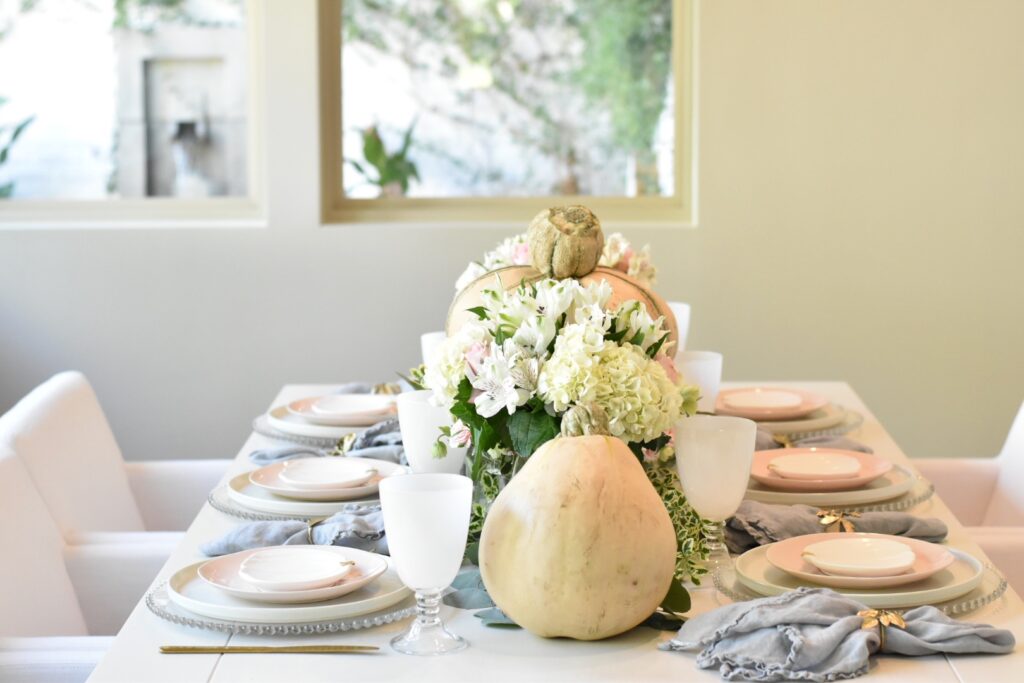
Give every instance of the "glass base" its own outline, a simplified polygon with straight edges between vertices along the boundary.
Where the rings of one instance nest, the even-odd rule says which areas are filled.
[[[422,623],[416,618],[409,629],[390,641],[391,646],[395,651],[405,654],[424,656],[441,655],[461,651],[467,647],[468,643],[465,639],[452,633],[441,623],[431,625]]]

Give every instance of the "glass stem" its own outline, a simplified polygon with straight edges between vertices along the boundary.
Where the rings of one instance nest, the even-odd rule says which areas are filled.
[[[439,608],[441,600],[441,592],[438,588],[429,590],[416,591],[417,615],[417,623],[422,627],[433,627],[440,624],[439,612]]]
[[[710,556],[719,556],[723,554],[727,554],[724,538],[724,522],[712,522],[712,533],[707,541],[707,545]]]

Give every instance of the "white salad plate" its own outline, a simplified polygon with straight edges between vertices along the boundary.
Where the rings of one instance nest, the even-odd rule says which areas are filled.
[[[382,556],[378,556],[388,567],[376,579],[347,594],[326,601],[307,604],[278,604],[270,603],[256,604],[251,600],[231,595],[220,586],[213,585],[199,576],[199,570],[206,562],[195,563],[178,571],[169,578],[167,589],[169,599],[178,606],[195,614],[212,618],[239,622],[280,624],[317,622],[358,616],[374,612],[398,603],[412,592],[402,584],[390,560]],[[361,552],[349,548],[349,552]]]
[[[873,454],[821,447],[793,448],[755,451],[751,468],[751,477],[766,489],[794,492],[830,492],[860,489],[891,471],[893,463]],[[808,479],[783,477],[771,466],[783,459],[782,466],[806,458],[813,461],[822,456],[841,456],[856,463],[857,470],[854,476],[829,479]],[[818,465],[813,464],[802,471],[807,472]]]
[[[308,517],[330,516],[351,506],[360,504],[369,505],[380,504],[375,491],[355,499],[326,501],[315,501],[297,500],[279,496],[250,482],[250,473],[243,473],[231,479],[226,486],[227,497],[236,504],[248,510],[287,516],[292,515]]]
[[[830,450],[794,454],[782,454],[772,458],[767,465],[767,469],[776,475],[785,479],[806,480],[834,480],[854,478],[860,473],[861,463],[857,458]]]
[[[364,426],[336,426],[317,424],[312,423],[304,418],[290,412],[287,405],[282,405],[274,408],[266,414],[267,422],[270,427],[280,432],[291,435],[319,438],[340,439],[349,433],[362,431]]]
[[[210,560],[198,566],[197,573],[201,579],[232,596],[251,601],[281,604],[296,604],[327,601],[350,593],[370,583],[387,570],[388,564],[384,557],[357,549],[334,546],[278,546],[242,551]],[[257,588],[251,585],[242,574],[242,566],[256,555],[276,551],[283,548],[296,551],[300,555],[309,554],[315,550],[329,557],[336,565],[340,562],[353,562],[348,571],[335,582],[321,587],[301,590],[270,590]]]
[[[910,470],[899,464],[894,464],[889,471],[875,478],[856,489],[821,492],[793,491],[777,490],[751,477],[745,499],[772,504],[803,504],[821,508],[864,505],[892,499],[907,493],[914,487],[917,478]],[[779,478],[780,482],[789,481]]]
[[[370,426],[395,415],[396,411],[395,396],[379,394],[344,394],[305,398],[290,403],[285,407],[289,413],[313,424],[325,426],[360,427]]]
[[[828,405],[828,399],[818,394],[802,390],[767,387],[746,387],[722,390],[718,395],[715,412],[724,415],[732,415],[755,420],[773,421],[778,420],[790,420],[804,417]]]
[[[246,556],[237,567],[237,575],[246,583],[257,589],[271,591],[298,591],[325,587],[336,583],[352,570],[353,561],[316,546],[281,546],[257,549]]]
[[[915,552],[907,545],[891,539],[874,536],[853,535],[843,538],[833,538],[805,545],[801,553],[803,560],[814,566],[823,573],[836,576],[869,578],[890,577],[905,573],[912,568],[917,558]]]
[[[321,490],[344,489],[366,485],[369,480],[379,473],[380,469],[373,460],[358,458],[332,457],[305,457],[284,462],[277,475],[279,482],[284,486],[299,490]]]
[[[280,475],[287,468],[289,460],[271,464],[249,473],[248,477],[251,484],[274,496],[301,501],[343,501],[360,499],[376,495],[381,480],[386,477],[405,473],[405,468],[394,463],[379,460],[352,458],[351,461],[364,468],[369,467],[377,471],[364,483],[358,486],[346,486],[313,490],[294,487],[282,481]]]
[[[943,569],[922,580],[901,587],[856,589],[836,586],[837,592],[857,600],[871,608],[880,609],[906,608],[949,601],[969,593],[980,585],[984,577],[984,568],[981,562],[965,552],[948,548],[954,560]],[[736,577],[741,584],[755,593],[766,596],[778,595],[804,586],[821,584],[823,574],[811,580],[803,579],[786,572],[770,563],[766,556],[772,545],[756,547],[742,555],[735,561]]]

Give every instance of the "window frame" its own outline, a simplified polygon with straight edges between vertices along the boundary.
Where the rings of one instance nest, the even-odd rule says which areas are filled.
[[[267,74],[264,55],[266,42],[264,26],[265,0],[245,0],[247,106],[248,112],[246,142],[247,196],[213,197],[205,199],[178,199],[169,197],[74,199],[17,199],[0,201],[0,229],[93,228],[149,228],[196,227],[239,228],[266,227],[266,213],[264,87]]]
[[[675,120],[675,193],[670,197],[612,197],[572,195],[504,198],[482,197],[448,198],[399,198],[353,199],[344,196],[342,181],[343,160],[341,6],[342,0],[318,0],[318,20],[320,71],[321,192],[322,223],[329,226],[356,224],[450,226],[454,224],[501,227],[522,226],[524,218],[534,214],[540,207],[563,204],[584,204],[593,209],[606,226],[663,227],[692,227],[696,220],[695,190],[696,172],[696,44],[698,15],[695,0],[673,0],[672,37],[672,57],[676,115]]]

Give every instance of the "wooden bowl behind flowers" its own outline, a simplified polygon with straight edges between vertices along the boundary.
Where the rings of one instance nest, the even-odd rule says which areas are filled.
[[[470,309],[483,304],[482,292],[501,286],[507,291],[516,288],[523,282],[537,282],[545,277],[531,266],[509,266],[486,273],[470,283],[457,294],[450,307],[445,328],[448,335],[452,335],[468,322],[478,318]],[[613,309],[625,301],[636,300],[644,303],[652,318],[664,317],[669,336],[669,342],[677,343],[678,337],[676,320],[666,301],[632,277],[616,269],[598,266],[593,272],[578,279],[584,286],[594,282],[606,281],[612,286],[612,295],[608,306]]]

